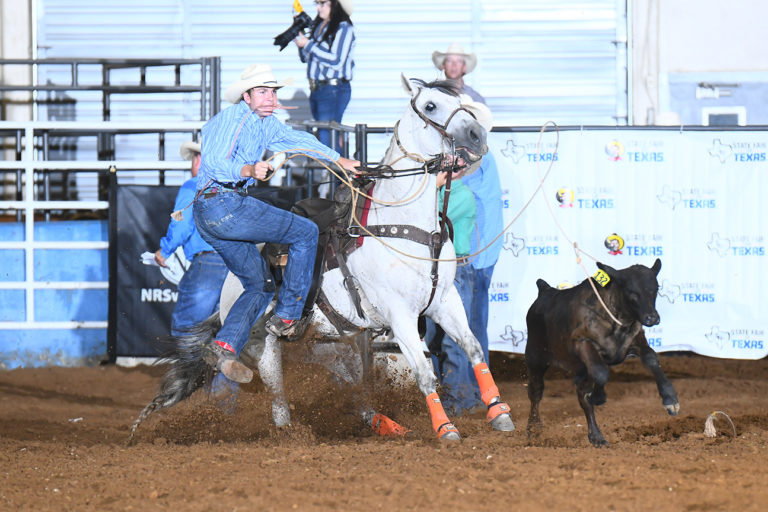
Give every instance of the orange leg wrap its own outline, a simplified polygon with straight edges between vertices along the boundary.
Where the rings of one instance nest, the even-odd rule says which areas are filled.
[[[494,380],[486,363],[480,363],[473,367],[473,368],[481,393],[481,399],[486,405],[490,405],[493,400],[499,398],[500,394],[498,388],[495,384]]]
[[[449,431],[458,431],[449,420],[445,412],[437,393],[435,392],[426,397],[427,406],[431,417],[433,428],[440,438],[441,436]]]
[[[403,437],[410,431],[399,424],[390,418],[377,412],[372,419],[372,429],[378,434],[382,436],[397,437]]]

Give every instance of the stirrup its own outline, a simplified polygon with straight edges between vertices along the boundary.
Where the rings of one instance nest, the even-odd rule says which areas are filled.
[[[276,314],[273,314],[266,323],[265,328],[269,333],[278,337],[282,337],[286,338],[290,341],[294,341],[303,334],[304,329],[306,325],[304,318],[287,321],[287,322]]]

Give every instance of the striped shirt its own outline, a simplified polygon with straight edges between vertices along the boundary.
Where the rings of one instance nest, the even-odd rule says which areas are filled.
[[[210,186],[211,180],[226,183],[237,182],[244,179],[241,175],[242,166],[261,161],[265,150],[299,152],[307,148],[309,155],[334,161],[340,157],[339,153],[322,144],[310,133],[292,129],[273,116],[261,118],[253,112],[245,101],[241,99],[239,103],[225,109],[205,123],[202,129],[202,143],[201,162],[197,182],[197,190]],[[253,183],[253,178],[248,178],[246,187]]]
[[[331,46],[327,41],[320,41],[327,26],[323,27],[319,24],[308,43],[304,47],[299,49],[299,55],[302,62],[307,63],[307,78],[314,80],[345,79],[352,81],[354,65],[353,54],[355,44],[355,38],[353,26],[349,22],[343,21],[339,25]]]

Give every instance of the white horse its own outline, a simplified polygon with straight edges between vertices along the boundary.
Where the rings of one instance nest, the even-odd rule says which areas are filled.
[[[424,167],[424,161],[436,158],[466,166],[479,160],[487,151],[485,131],[468,111],[461,107],[459,99],[446,83],[429,84],[403,78],[403,85],[412,100],[397,124],[390,144],[381,163],[394,169],[396,178],[379,179],[371,193],[372,200],[365,229],[355,230],[366,235],[363,245],[349,255],[346,264],[353,279],[347,279],[339,267],[323,274],[322,291],[333,309],[355,327],[371,330],[389,329],[413,371],[420,390],[426,397],[434,428],[441,439],[459,439],[458,432],[448,419],[436,394],[437,381],[430,361],[424,357],[417,324],[420,313],[430,317],[466,352],[480,383],[482,397],[489,409],[488,420],[494,428],[510,432],[514,428],[507,405],[501,402],[478,341],[471,331],[454,280],[456,266],[454,249],[450,240],[446,240],[440,252],[433,292],[433,260],[437,257],[426,244],[433,233],[439,233],[435,174],[407,172],[398,175],[396,171]],[[259,371],[268,386],[277,396],[273,406],[276,423],[287,422],[288,410],[281,399],[282,385],[279,375],[279,343],[268,335],[259,365]],[[312,312],[312,333],[334,339],[355,331],[341,332],[316,303]],[[225,282],[222,298],[223,315],[242,290],[236,278]],[[360,305],[355,305],[347,285],[355,287],[360,297]],[[356,363],[347,365],[356,373]],[[335,358],[337,365],[345,358]],[[405,230],[405,238],[398,237]]]
[[[420,314],[430,317],[465,351],[475,371],[483,401],[488,407],[487,420],[493,428],[503,431],[514,431],[508,405],[502,402],[479,343],[470,329],[460,297],[454,285],[456,265],[454,248],[450,240],[441,236],[435,174],[427,171],[426,160],[463,168],[477,162],[487,152],[486,132],[469,111],[462,107],[456,90],[451,82],[426,82],[402,77],[403,86],[412,99],[395,127],[394,134],[381,164],[392,168],[394,177],[378,179],[370,194],[372,198],[365,228],[357,227],[354,233],[364,235],[364,242],[345,260],[351,279],[338,267],[323,273],[321,290],[333,310],[346,321],[347,328],[337,328],[339,321],[330,319],[315,303],[311,316],[312,332],[333,340],[363,330],[373,331],[389,330],[413,371],[418,387],[425,397],[435,433],[443,440],[459,440],[460,435],[447,416],[436,392],[437,381],[430,362],[424,355],[417,325]],[[258,336],[245,351],[257,360],[260,377],[273,394],[273,419],[277,426],[289,424],[290,414],[283,392],[280,342],[273,335]],[[352,375],[348,381],[359,380],[360,357],[327,357],[315,352],[312,358],[333,361],[331,372]],[[177,391],[175,396],[164,401],[160,394],[142,413],[132,429],[153,410],[175,404],[190,386],[168,384],[168,392]],[[222,322],[242,288],[238,280],[230,275],[222,290],[221,308]],[[349,287],[359,296],[359,302],[353,299]],[[436,255],[436,247],[441,245],[443,249]]]

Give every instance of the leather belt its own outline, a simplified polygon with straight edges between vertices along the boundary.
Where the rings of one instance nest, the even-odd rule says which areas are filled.
[[[457,256],[456,259],[457,265],[462,266],[469,264],[470,259],[469,255],[466,255],[462,256]]]
[[[336,86],[342,83],[347,83],[350,81],[345,78],[338,79],[334,78],[335,79],[319,80],[309,79],[309,87],[311,91],[314,91],[321,86],[325,85],[329,85]]]
[[[216,251],[201,251],[197,253],[196,253],[193,258],[201,255],[210,254],[214,253]]]
[[[214,197],[222,192],[230,192],[234,191],[241,195],[246,195],[245,189],[239,186],[232,187],[228,186],[230,184],[224,184],[218,185],[211,186],[207,188],[202,191],[202,198],[207,199]]]

